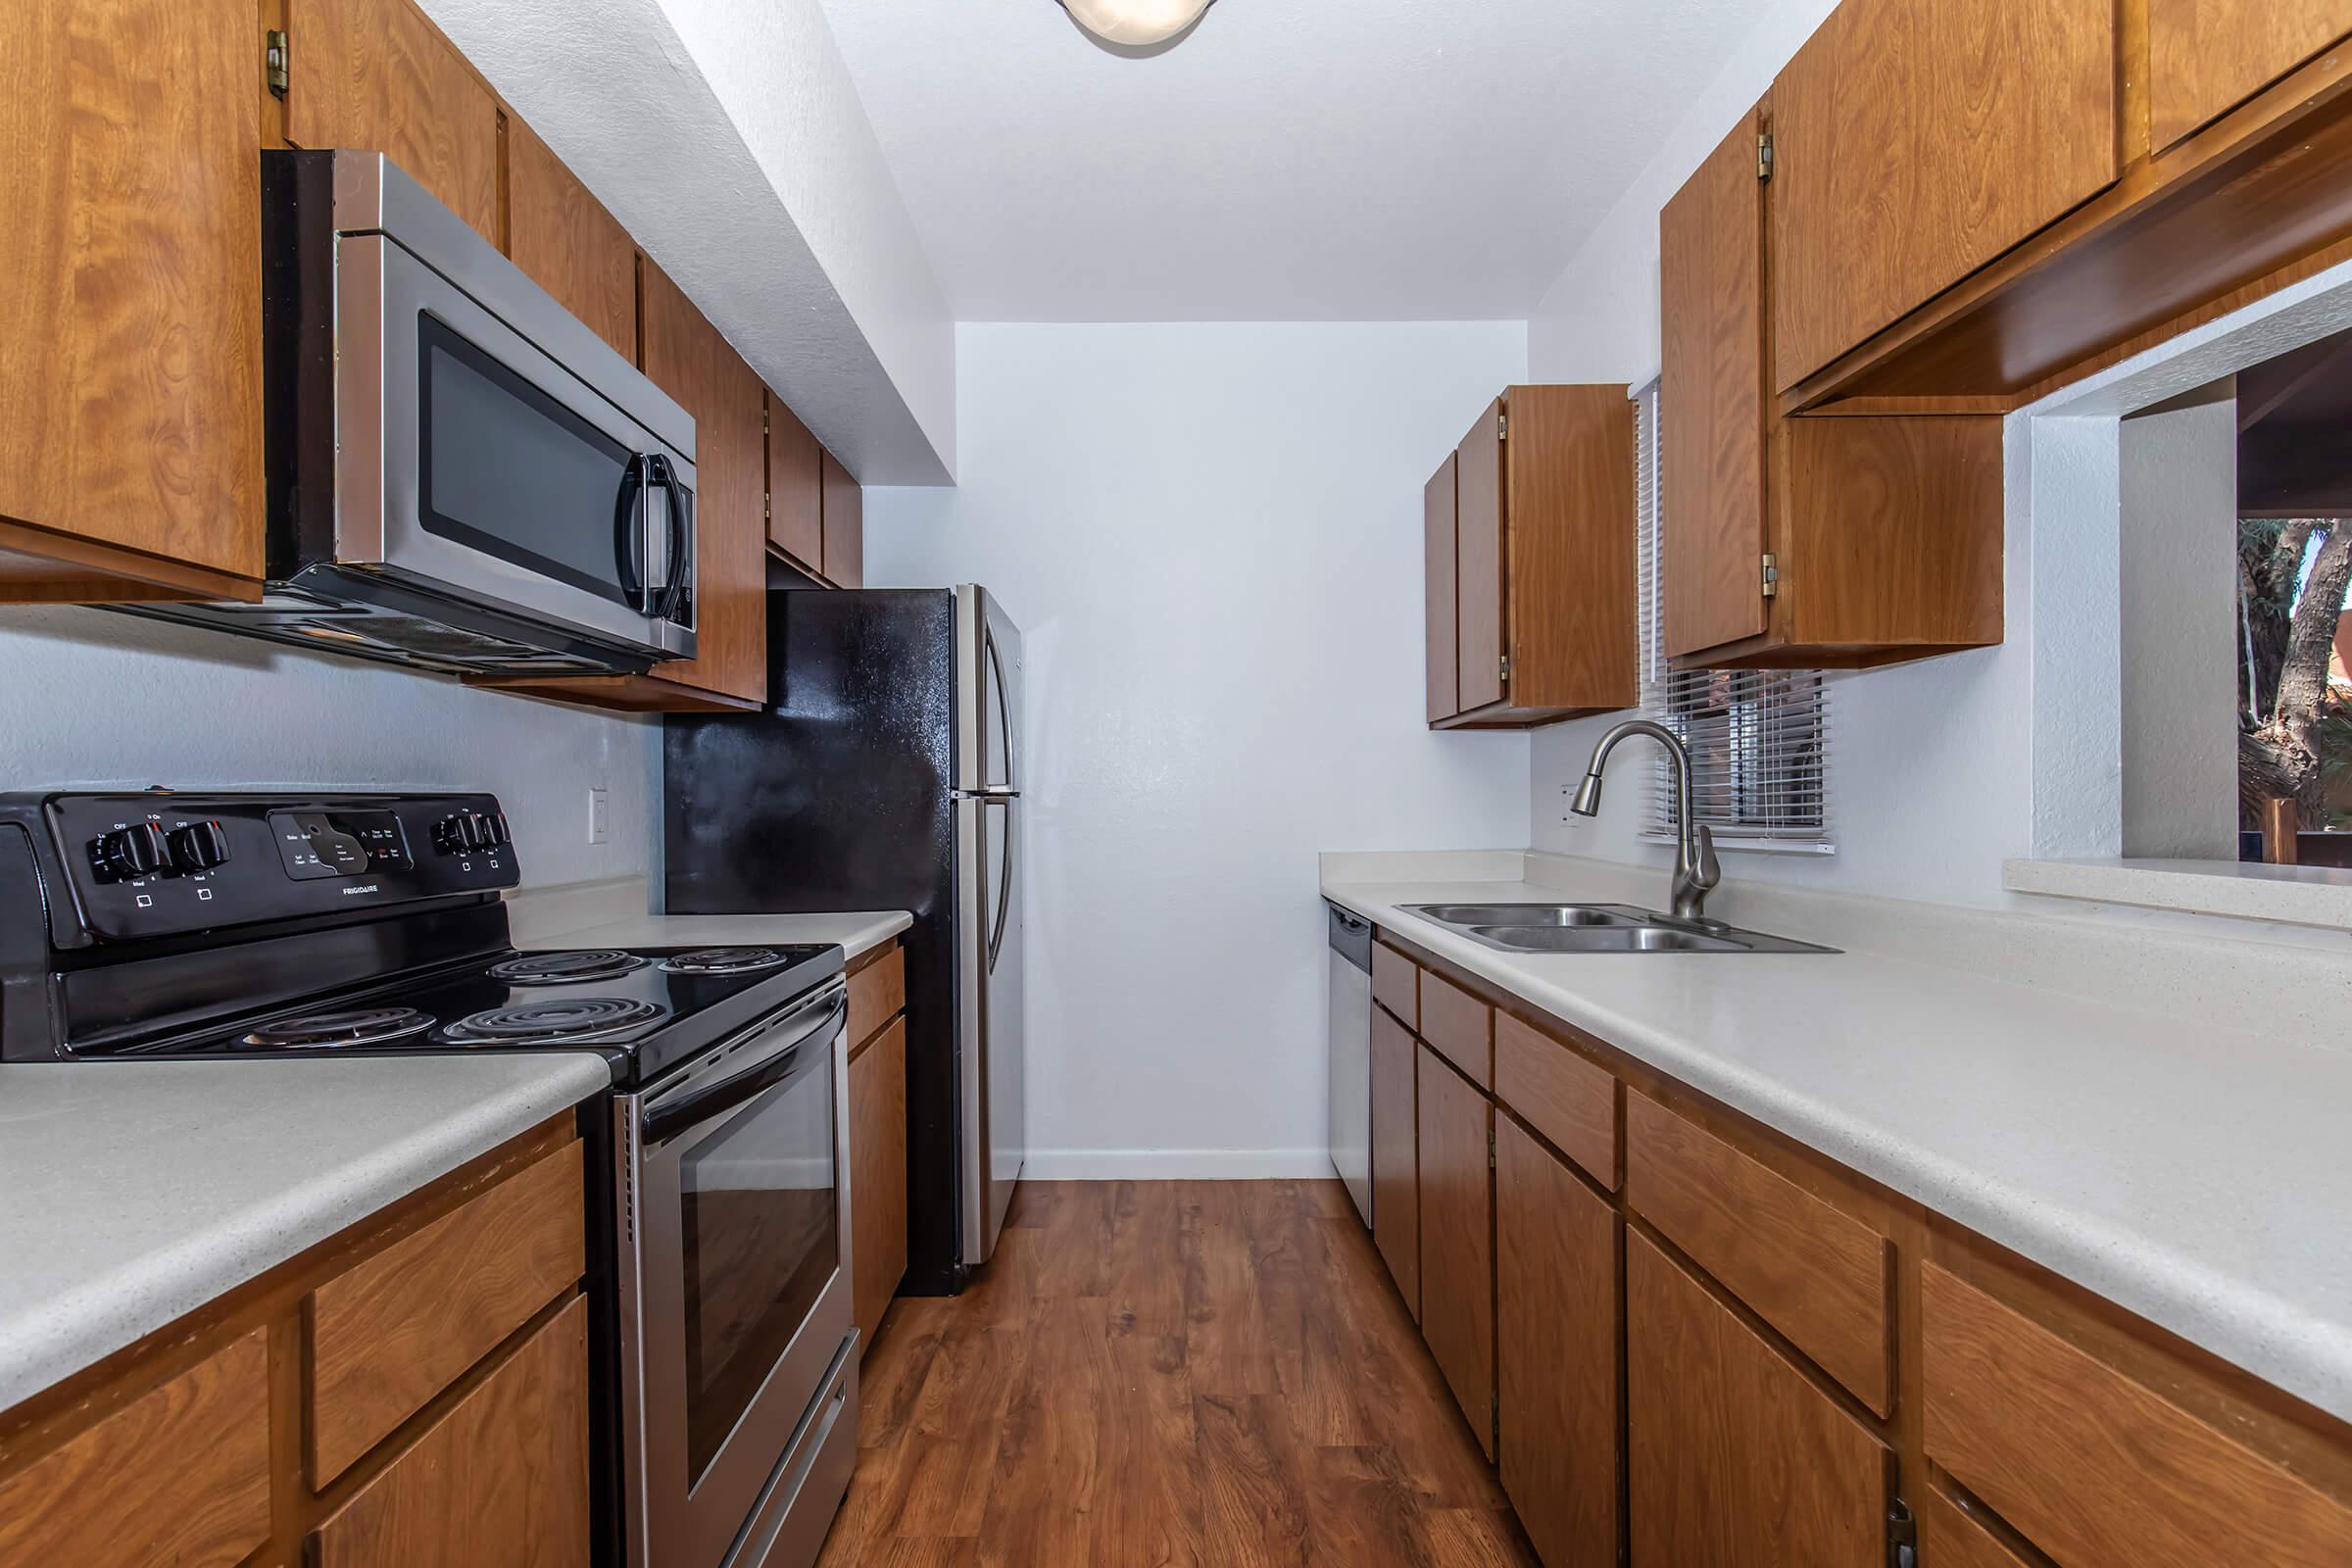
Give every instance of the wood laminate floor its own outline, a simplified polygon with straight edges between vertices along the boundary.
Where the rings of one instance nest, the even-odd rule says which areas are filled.
[[[1537,1561],[1371,1244],[1337,1182],[1024,1183],[986,1275],[960,1298],[897,1300],[862,1366],[858,1465],[819,1568],[1129,1568],[1302,1565],[1306,1568],[1533,1568]]]

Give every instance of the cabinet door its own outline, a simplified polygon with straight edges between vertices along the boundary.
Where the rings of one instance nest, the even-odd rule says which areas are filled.
[[[408,1568],[416,1564],[495,1563],[514,1568],[586,1568],[590,1561],[586,1299],[577,1297],[325,1521],[311,1541],[316,1568]]]
[[[864,585],[862,488],[828,451],[821,454],[821,482],[823,576],[838,588],[858,588]]]
[[[286,139],[305,148],[381,151],[487,239],[501,242],[498,191],[500,111],[495,98],[447,38],[410,0],[287,0],[287,27],[292,44],[292,79],[286,97]]]
[[[769,499],[768,543],[810,575],[821,574],[823,557],[822,484],[824,453],[819,443],[771,388],[767,394],[767,435]]]
[[[1621,1339],[1618,1222],[1613,1210],[1534,1139],[1506,1117],[1495,1123],[1496,1336],[1498,1454],[1502,1484],[1546,1568],[1613,1568],[1618,1561],[1618,1366]]]
[[[632,364],[638,363],[636,309],[636,249],[629,234],[522,121],[510,117],[508,133],[509,255],[516,265]]]
[[[1664,583],[1664,649],[1671,656],[1692,654],[1763,633],[1767,624],[1760,573],[1765,535],[1764,377],[1762,309],[1762,186],[1757,177],[1755,124],[1744,120],[1670,201],[1661,215],[1662,361],[1657,436],[1660,467],[1659,524]]]
[[[1886,1557],[1885,1527],[1891,1458],[1878,1441],[1653,1245],[1630,1230],[1626,1240],[1627,1423],[1632,1563],[1642,1568],[1879,1568]]]
[[[1492,404],[1456,449],[1456,528],[1458,711],[1467,712],[1503,701],[1506,687],[1500,664],[1508,646],[1505,619],[1505,499],[1502,465],[1502,403]]]
[[[1371,1118],[1374,1233],[1376,1244],[1399,1292],[1416,1321],[1422,1317],[1420,1279],[1420,1176],[1418,1155],[1416,1042],[1383,1007],[1374,1007],[1371,1030],[1372,1098]]]
[[[766,685],[764,515],[763,387],[755,375],[679,288],[648,261],[642,268],[644,368],[649,377],[696,418],[697,658],[657,666],[657,674],[676,684],[757,702],[764,700]]]
[[[1457,455],[1451,452],[1425,487],[1425,588],[1427,654],[1427,717],[1433,723],[1452,716],[1459,710],[1457,622],[1458,604],[1456,574],[1456,500]]]
[[[1774,324],[1776,386],[1788,388],[2115,181],[2118,172],[2115,0],[1845,0],[1790,62],[1773,90]]]
[[[8,263],[0,271],[0,598],[126,597],[102,582],[111,546],[130,582],[188,583],[208,592],[235,591],[206,571],[258,580],[264,571],[260,362],[260,115],[252,9],[153,0],[98,6],[57,0],[21,0],[0,8],[0,204]]]
[[[861,1335],[861,1355],[869,1346],[906,1271],[908,1256],[906,1024],[901,1017],[851,1060],[848,1078],[855,1313]]]
[[[1418,1058],[1423,1257],[1422,1333],[1488,1458],[1494,1458],[1494,1321],[1491,1143],[1494,1122],[1491,1102],[1433,1052],[1423,1046]]]
[[[2239,0],[2148,0],[2151,129],[2154,149],[2163,151],[2352,32],[2352,0],[2267,0],[2256,6]]]

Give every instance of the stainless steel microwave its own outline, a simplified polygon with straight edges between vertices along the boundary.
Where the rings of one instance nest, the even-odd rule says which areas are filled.
[[[452,671],[517,674],[632,673],[696,653],[695,421],[631,364],[381,153],[273,150],[263,154],[265,453],[269,586],[261,602],[141,606],[142,612],[310,646]]]

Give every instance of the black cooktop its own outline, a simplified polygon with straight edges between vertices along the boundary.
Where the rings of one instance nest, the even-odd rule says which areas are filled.
[[[833,945],[785,945],[769,947],[663,948],[496,952],[349,991],[335,992],[118,1053],[141,1057],[315,1056],[490,1051],[595,1050],[611,1061],[617,1083],[645,1083],[684,1057],[767,1015],[842,971],[844,951]]]

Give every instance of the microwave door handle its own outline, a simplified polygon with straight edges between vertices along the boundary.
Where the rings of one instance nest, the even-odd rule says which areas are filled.
[[[625,468],[616,499],[614,525],[617,584],[631,606],[642,606],[646,596],[646,572],[638,566],[648,542],[643,513],[647,491],[647,458],[633,454]]]
[[[800,1070],[807,1047],[826,1044],[847,1020],[849,1004],[846,992],[836,997],[821,1022],[804,1034],[790,1046],[742,1072],[647,1106],[639,1135],[648,1147],[661,1144],[678,1132],[710,1120],[744,1103],[795,1075]]]
[[[656,488],[663,492],[666,555],[663,585],[657,591],[651,586],[651,524],[649,515],[647,544],[649,552],[646,591],[640,608],[643,613],[667,620],[675,620],[689,566],[688,550],[688,526],[683,490],[666,457],[655,455],[645,458],[648,499]]]

